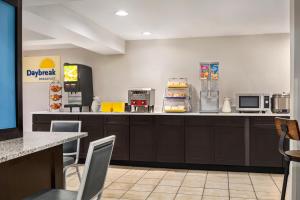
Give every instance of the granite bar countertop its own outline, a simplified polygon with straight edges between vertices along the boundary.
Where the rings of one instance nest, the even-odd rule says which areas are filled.
[[[290,114],[279,114],[270,112],[264,113],[237,113],[239,112],[225,113],[220,112],[218,113],[197,113],[193,112],[181,113],[166,113],[162,112],[144,113],[137,113],[127,112],[121,113],[101,112],[55,112],[43,111],[39,111],[37,112],[33,112],[30,114],[64,114],[83,115],[160,115],[179,116],[255,116],[269,116],[274,117],[279,116],[284,117],[282,116],[290,117]]]
[[[85,132],[77,133],[79,132],[61,132],[57,133],[49,132],[23,132],[23,138],[18,138],[4,141],[0,141],[0,163],[2,163],[14,159],[30,154],[50,148],[56,146],[75,140],[79,138],[86,137],[88,134]]]

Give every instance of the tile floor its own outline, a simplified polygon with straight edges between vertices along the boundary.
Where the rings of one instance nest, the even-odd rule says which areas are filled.
[[[109,169],[105,185],[105,189],[101,199],[104,200],[115,200],[119,199],[138,200],[209,200],[253,200],[257,199],[268,200],[279,200],[283,177],[282,175],[274,174],[247,173],[215,171],[187,170],[179,170],[151,168],[112,166]],[[78,179],[72,168],[68,171],[67,185],[67,189],[72,190],[77,190],[79,185]]]

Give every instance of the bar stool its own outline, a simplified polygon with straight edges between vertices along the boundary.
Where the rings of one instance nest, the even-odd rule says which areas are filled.
[[[76,139],[78,140],[70,142],[64,144],[63,147],[63,163],[64,187],[66,184],[66,172],[68,168],[73,167],[77,170],[76,171],[79,181],[81,181],[81,176],[79,170],[79,164],[78,166],[80,147],[80,139]],[[51,121],[50,133],[51,132],[80,132],[81,130],[81,121],[65,121],[59,120],[61,121]]]
[[[279,152],[283,155],[285,163],[286,163],[284,171],[284,179],[283,183],[281,196],[281,200],[285,200],[286,190],[288,181],[289,171],[290,162],[292,161],[296,162],[300,162],[300,150],[290,150],[286,151],[285,144],[286,139],[289,139],[299,141],[300,139],[300,133],[298,124],[297,120],[294,120],[282,118],[275,118],[275,125],[277,133],[280,137],[279,144]]]
[[[87,156],[82,179],[78,192],[59,189],[52,189],[40,191],[22,200],[88,200],[95,199],[100,200],[103,190],[110,161],[112,152],[114,146],[115,136],[111,136],[94,141],[90,143]]]

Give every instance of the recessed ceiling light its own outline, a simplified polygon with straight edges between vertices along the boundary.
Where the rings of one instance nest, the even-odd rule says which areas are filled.
[[[143,35],[147,36],[153,34],[150,32],[145,31],[147,32],[142,32]]]
[[[115,15],[120,16],[127,16],[128,14],[129,13],[124,10],[117,10],[119,11],[115,12]]]

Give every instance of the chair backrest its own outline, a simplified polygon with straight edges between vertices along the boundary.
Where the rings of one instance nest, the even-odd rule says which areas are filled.
[[[77,200],[89,200],[97,196],[100,197],[104,186],[106,176],[110,161],[115,139],[115,135],[94,141],[90,143],[87,156],[84,170],[80,187],[77,196]]]
[[[288,138],[291,139],[296,140],[300,140],[300,135],[299,128],[297,120],[293,120],[284,118],[280,118],[276,117],[275,120],[275,125],[277,134],[280,136],[286,131],[287,135]]]
[[[51,121],[50,133],[51,132],[81,132],[81,121]],[[80,141],[79,139],[77,140],[63,144],[63,153],[68,155],[76,155],[77,157],[77,153],[79,156],[79,149]]]

